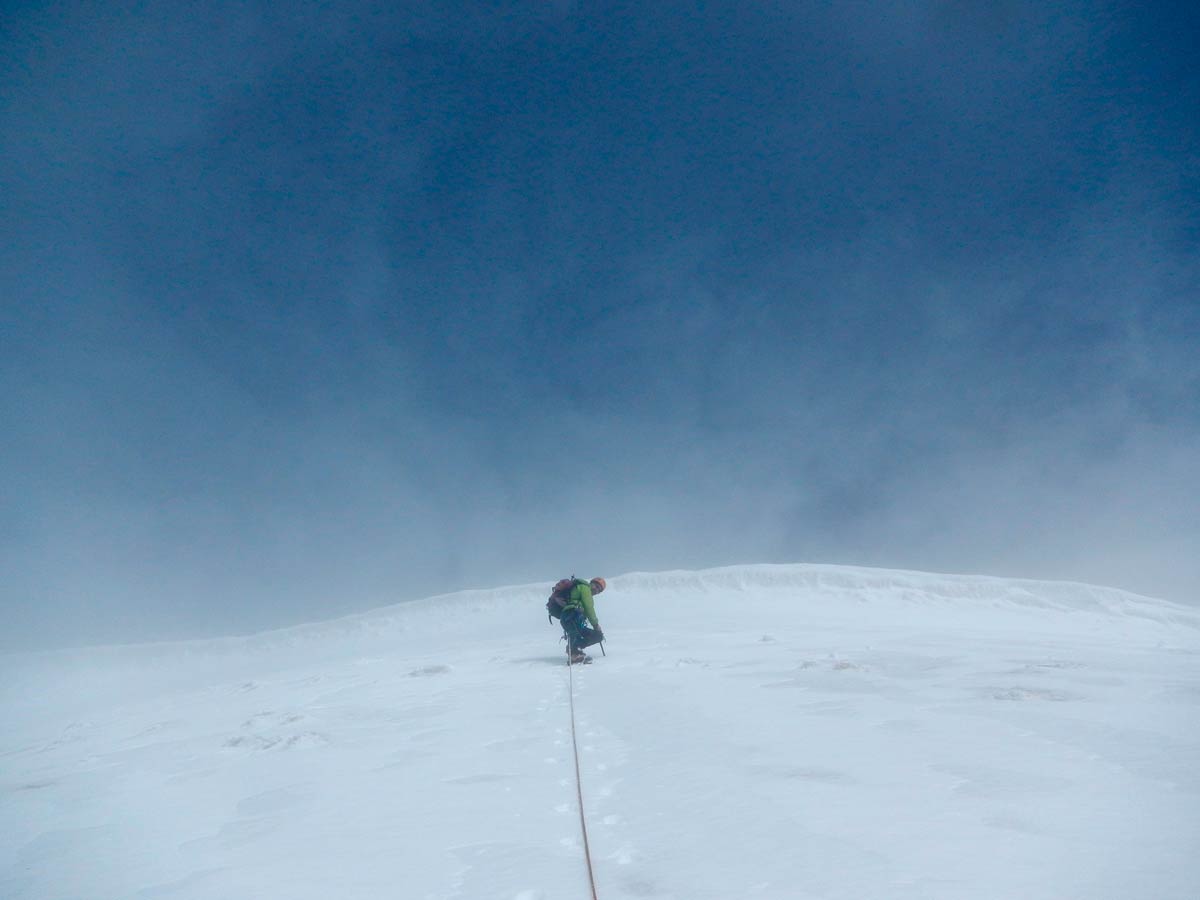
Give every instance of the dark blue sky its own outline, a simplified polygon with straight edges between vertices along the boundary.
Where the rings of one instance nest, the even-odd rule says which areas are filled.
[[[318,618],[439,591],[596,572],[764,561],[835,562],[1090,580],[1188,601],[1200,598],[1200,73],[1194,59],[1200,12],[1194,4],[1000,3],[582,4],[349,4],[226,4],[182,15],[177,4],[8,4],[0,22],[0,466],[0,592],[11,645],[222,633]]]

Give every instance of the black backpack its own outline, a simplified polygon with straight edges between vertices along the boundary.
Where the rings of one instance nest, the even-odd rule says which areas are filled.
[[[569,595],[574,587],[579,584],[588,583],[573,576],[559,580],[555,585],[546,604],[548,616],[554,619],[560,618],[569,599]]]

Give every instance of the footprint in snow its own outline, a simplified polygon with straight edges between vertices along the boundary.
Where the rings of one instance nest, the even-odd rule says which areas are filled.
[[[408,677],[426,677],[449,673],[451,671],[450,667],[443,665],[431,665],[412,670],[408,672]]]
[[[244,729],[259,727],[271,724],[288,725],[299,721],[304,717],[298,714],[280,713],[272,711],[264,711],[255,714],[241,724]]]
[[[1027,688],[1018,686],[1002,690],[994,691],[991,695],[993,699],[1005,701],[1040,701],[1064,702],[1081,699],[1080,697],[1067,692],[1047,689]]]
[[[481,774],[459,776],[442,779],[444,783],[450,784],[471,785],[509,780],[516,776],[509,773],[483,773]]]
[[[304,732],[286,736],[248,735],[239,735],[225,741],[223,746],[230,749],[242,749],[255,751],[299,749],[322,746],[329,743],[329,737],[316,732]]]
[[[223,743],[224,748],[256,751],[296,749],[315,747],[330,743],[327,735],[309,730],[300,731],[292,727],[305,718],[300,714],[271,711],[263,711],[252,716],[241,725],[243,732],[228,739]]]

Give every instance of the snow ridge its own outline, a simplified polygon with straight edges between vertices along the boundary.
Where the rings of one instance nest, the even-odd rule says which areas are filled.
[[[599,897],[703,900],[888,897],[892,900],[1194,899],[1200,841],[1200,635],[1194,610],[1088,585],[812,565],[763,565],[615,576],[597,603],[609,652],[577,671],[566,669],[557,626],[547,624],[542,607],[550,582],[427,598],[337,620],[237,638],[0,657],[0,896],[14,900],[215,900],[234,897],[553,900],[587,896],[571,755],[570,681],[573,677],[580,774]]]

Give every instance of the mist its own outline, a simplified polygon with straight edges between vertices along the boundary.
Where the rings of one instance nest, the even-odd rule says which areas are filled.
[[[1179,8],[1013,1],[968,14],[946,3],[774,8],[529,4],[497,9],[296,5],[285,13],[240,6],[185,16],[166,3],[78,8],[29,3],[6,14],[0,37],[0,592],[5,649],[227,634],[294,624],[453,590],[624,572],[762,562],[820,562],[1087,581],[1193,604],[1200,596],[1200,211],[1199,80],[1191,56],[1197,13]]]

